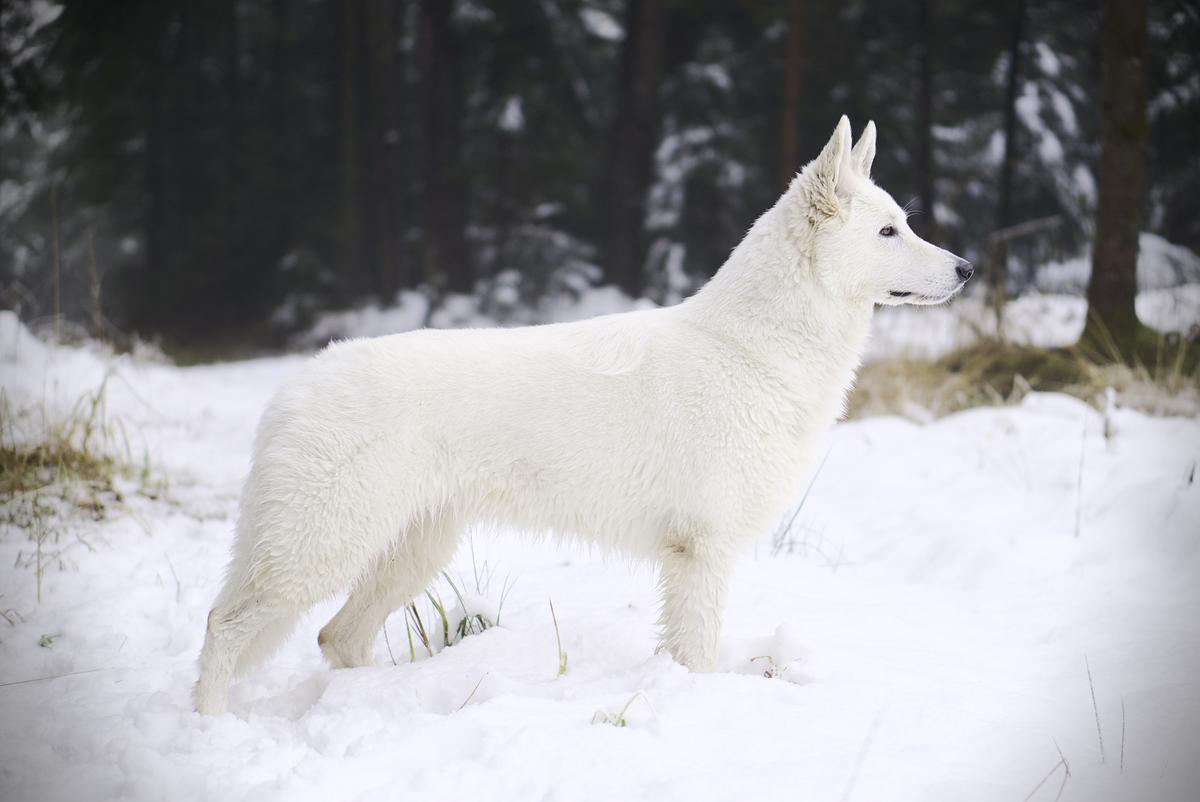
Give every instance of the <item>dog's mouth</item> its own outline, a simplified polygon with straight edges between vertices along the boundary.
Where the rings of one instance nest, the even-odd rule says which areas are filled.
[[[904,300],[909,303],[921,305],[934,305],[942,303],[953,297],[958,292],[956,290],[946,295],[941,297],[922,294],[909,291],[889,291],[890,296],[898,300]]]
[[[916,293],[909,291],[890,291],[890,296],[897,299],[906,299],[913,303],[929,304],[936,303],[946,300],[949,296],[942,298]]]

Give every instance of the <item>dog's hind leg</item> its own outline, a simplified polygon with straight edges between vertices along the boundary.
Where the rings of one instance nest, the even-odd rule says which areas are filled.
[[[333,668],[359,667],[373,665],[375,641],[388,616],[425,589],[436,575],[453,557],[461,536],[461,528],[451,515],[443,514],[437,517],[427,517],[408,528],[384,555],[377,558],[360,578],[345,604],[320,632],[317,643]]]
[[[289,604],[257,594],[245,594],[231,602],[217,604],[209,613],[205,643],[199,659],[199,678],[194,690],[194,702],[198,712],[208,715],[223,713],[226,707],[229,685],[234,675],[270,655],[288,635],[303,609],[301,605]]]
[[[267,540],[256,540],[239,549],[230,574],[209,615],[205,643],[199,659],[199,678],[194,691],[195,709],[204,714],[217,714],[225,710],[229,685],[233,677],[254,667],[274,653],[290,634],[301,614],[319,600],[331,596],[349,583],[351,577],[365,566],[368,560],[348,549],[332,550],[314,564],[337,567],[314,571],[298,558],[304,551],[294,550],[282,554],[272,554]]]

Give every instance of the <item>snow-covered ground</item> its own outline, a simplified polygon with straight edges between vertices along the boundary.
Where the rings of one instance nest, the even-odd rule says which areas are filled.
[[[838,425],[824,466],[786,534],[766,532],[745,555],[732,590],[724,633],[722,672],[696,676],[654,652],[655,579],[651,568],[502,531],[477,530],[449,573],[473,591],[478,568],[482,597],[495,606],[508,579],[500,625],[410,664],[403,614],[391,617],[376,668],[332,671],[322,664],[314,639],[337,600],[315,609],[279,656],[235,686],[229,715],[204,719],[191,711],[189,695],[206,616],[227,558],[235,504],[257,415],[273,389],[302,363],[293,357],[184,368],[81,348],[47,347],[0,312],[0,386],[8,402],[7,438],[26,439],[105,383],[107,415],[122,435],[112,443],[166,478],[165,496],[151,501],[131,478],[125,503],[96,523],[81,514],[51,522],[41,602],[37,602],[31,532],[8,525],[0,538],[0,666],[0,799],[425,800],[1054,800],[1193,800],[1200,778],[1200,422],[1156,418],[1117,408],[1103,414],[1062,395],[1033,394],[1017,407],[977,409],[922,426],[890,417]],[[569,668],[562,677],[549,601],[553,600]],[[598,710],[615,716],[629,701],[625,728],[594,721]]]

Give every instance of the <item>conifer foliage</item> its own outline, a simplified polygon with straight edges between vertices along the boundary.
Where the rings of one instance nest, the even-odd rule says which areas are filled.
[[[675,300],[711,275],[756,216],[824,139],[840,114],[880,126],[876,179],[919,209],[913,227],[980,262],[1013,292],[1029,284],[1037,262],[1103,240],[1094,228],[1102,147],[1114,130],[1100,64],[1108,29],[1101,4],[1065,0],[982,2],[783,0],[749,3],[714,0],[344,0],[128,0],[8,0],[0,15],[0,303],[29,315],[62,314],[179,343],[261,341],[321,308],[392,299],[401,289],[485,294],[503,283],[530,301],[571,274],[663,302]],[[1125,229],[1148,228],[1179,244],[1200,248],[1200,174],[1189,144],[1200,109],[1200,14],[1185,0],[1158,0],[1146,9],[1142,153],[1145,188],[1130,186],[1115,207]]]

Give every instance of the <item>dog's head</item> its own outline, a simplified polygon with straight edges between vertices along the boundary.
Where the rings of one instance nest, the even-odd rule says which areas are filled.
[[[948,300],[962,288],[974,271],[969,262],[918,237],[908,225],[906,213],[888,193],[871,182],[870,171],[876,150],[875,124],[867,124],[857,144],[852,145],[849,121],[844,115],[820,155],[803,168],[795,183],[802,213],[812,226],[811,249],[813,268],[824,285],[848,296],[882,304],[935,304]]]

